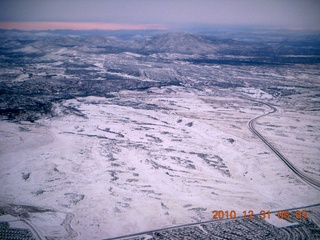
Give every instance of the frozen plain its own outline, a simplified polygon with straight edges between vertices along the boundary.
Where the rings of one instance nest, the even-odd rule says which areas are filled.
[[[271,104],[277,108],[277,113],[259,119],[255,127],[284,155],[301,170],[319,180],[320,132],[319,103],[318,99],[320,80],[317,64],[307,67],[301,65],[274,67],[197,66],[186,63],[175,63],[173,70],[168,66],[162,67],[168,72],[181,71],[184,84],[180,86],[167,86],[159,88],[150,88],[144,91],[124,90],[114,93],[115,98],[93,97],[79,97],[54,104],[52,116],[39,119],[33,123],[24,121],[14,122],[2,121],[0,127],[1,140],[0,157],[1,205],[17,205],[36,206],[46,210],[29,212],[29,221],[42,235],[59,238],[100,239],[193,222],[210,220],[213,210],[235,210],[239,217],[245,209],[258,213],[262,210],[278,210],[305,206],[319,203],[320,192],[298,179],[248,128],[248,120],[271,110],[266,106],[252,100],[257,100]],[[209,80],[209,73],[223,83],[227,79],[240,79],[247,87],[221,87],[202,83]],[[264,84],[285,84],[280,93],[290,90],[291,94],[275,95],[263,91]],[[140,56],[126,53],[131,59]],[[157,76],[158,72],[150,72]],[[304,87],[296,87],[303,83]],[[19,212],[19,208],[11,211]]]
[[[33,205],[52,208],[61,212],[70,212],[75,215],[71,226],[84,238],[89,237],[98,238],[116,236],[168,226],[211,219],[213,210],[235,210],[240,216],[244,210],[273,210],[304,206],[317,203],[320,192],[298,180],[287,167],[248,130],[247,123],[250,118],[260,114],[267,109],[262,106],[253,108],[252,103],[246,100],[220,96],[213,92],[211,96],[200,96],[192,91],[187,92],[178,88],[171,88],[170,93],[165,93],[165,89],[152,89],[150,93],[131,91],[120,92],[121,99],[138,102],[156,104],[160,110],[134,109],[130,107],[116,105],[106,99],[94,97],[81,98],[64,102],[79,109],[86,117],[81,117],[74,115],[62,115],[33,124],[25,124],[5,123],[1,124],[2,139],[5,143],[2,150],[2,183],[5,203]],[[290,135],[291,142],[282,140],[280,135],[275,142],[282,151],[300,167],[316,169],[318,165],[319,150],[316,139],[316,132],[294,132],[289,128],[298,122],[281,114],[287,124],[276,129]],[[319,126],[319,118],[304,115],[304,124],[307,120],[315,128]],[[293,142],[305,139],[291,151]],[[21,175],[30,173],[30,177],[26,181]],[[307,159],[302,163],[298,160],[302,158]],[[268,139],[273,139],[271,132]],[[49,216],[48,225],[52,220]]]

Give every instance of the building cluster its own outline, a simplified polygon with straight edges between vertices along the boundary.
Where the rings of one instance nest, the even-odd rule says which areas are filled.
[[[204,223],[190,226],[180,227],[154,231],[145,234],[122,239],[133,240],[181,239],[190,240],[194,239],[213,240],[224,240],[245,239],[260,240],[271,239],[275,240],[294,239],[319,239],[320,235],[320,228],[314,224],[312,220],[304,221],[300,221],[298,224],[286,227],[278,228],[260,219],[257,218],[253,219],[242,219],[214,222]]]

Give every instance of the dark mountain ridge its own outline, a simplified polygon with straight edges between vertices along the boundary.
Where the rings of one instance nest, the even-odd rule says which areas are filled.
[[[146,39],[141,40],[139,43],[141,47],[141,50],[149,52],[165,52],[170,53],[193,54],[208,54],[216,52],[217,48],[213,43],[210,38],[204,36],[178,32],[179,33],[168,33],[159,35]]]

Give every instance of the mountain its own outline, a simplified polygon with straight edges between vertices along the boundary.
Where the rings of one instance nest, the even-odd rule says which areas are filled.
[[[168,33],[151,37],[151,38],[140,40],[139,44],[142,50],[149,52],[163,52],[171,53],[194,54],[211,54],[216,52],[217,48],[212,42],[209,38],[204,36],[178,32],[179,33]]]

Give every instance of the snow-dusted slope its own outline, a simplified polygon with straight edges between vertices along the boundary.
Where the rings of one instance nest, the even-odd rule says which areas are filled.
[[[189,54],[210,54],[215,53],[217,47],[213,44],[208,41],[205,37],[198,35],[194,35],[187,33],[168,33],[162,35],[156,36],[143,41],[141,44],[143,48],[143,50],[147,51],[156,52],[178,53]]]

